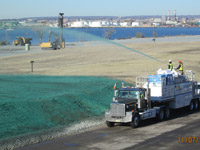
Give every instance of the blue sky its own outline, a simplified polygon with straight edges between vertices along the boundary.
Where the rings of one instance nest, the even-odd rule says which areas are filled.
[[[171,10],[171,14],[176,10],[178,15],[200,15],[200,0],[17,0],[19,1],[13,0],[0,0],[0,19],[13,18],[31,17],[46,16],[57,16],[59,12],[64,12],[66,16],[123,16],[146,15],[167,15],[168,10]]]

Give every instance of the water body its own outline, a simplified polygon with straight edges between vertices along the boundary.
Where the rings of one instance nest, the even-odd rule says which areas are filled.
[[[97,36],[103,38],[105,37],[105,31],[108,29],[104,28],[65,28],[63,29],[64,33],[64,37],[67,42],[71,42],[88,41],[95,40],[91,38],[84,35],[81,35],[82,32]],[[32,43],[33,44],[39,44],[40,42],[39,38],[33,28],[19,28],[12,30],[0,29],[0,41],[2,40],[6,40],[12,43],[12,41],[16,39],[16,37],[22,36],[23,37],[29,37],[33,38]],[[117,39],[125,39],[135,37],[137,32],[141,32],[142,33],[147,37],[153,37],[153,34],[154,28],[112,28],[115,32],[112,34],[111,38],[112,40]],[[158,37],[168,36],[187,35],[200,35],[200,28],[156,28],[156,32]],[[58,33],[59,33],[59,29],[45,28],[45,32],[42,40],[43,42],[47,42],[48,38],[49,30],[53,30]],[[72,31],[77,31],[75,32],[79,34],[74,35]],[[52,37],[52,40],[54,40],[54,37]]]

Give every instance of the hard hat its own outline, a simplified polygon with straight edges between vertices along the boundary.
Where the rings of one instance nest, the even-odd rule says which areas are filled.
[[[171,61],[173,60],[169,60],[169,63],[173,62]]]
[[[179,64],[180,63],[183,61],[179,60]]]

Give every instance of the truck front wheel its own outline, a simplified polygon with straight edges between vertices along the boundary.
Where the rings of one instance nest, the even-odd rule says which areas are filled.
[[[114,122],[112,122],[106,121],[106,125],[109,127],[114,127]]]
[[[140,120],[139,115],[135,115],[133,118],[131,123],[130,124],[132,128],[135,128],[139,127],[140,123]]]

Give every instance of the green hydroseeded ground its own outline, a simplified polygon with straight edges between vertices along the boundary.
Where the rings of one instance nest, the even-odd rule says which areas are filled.
[[[83,76],[79,77],[67,76],[68,77],[58,76],[43,76],[15,75],[0,75],[0,139],[9,138],[20,135],[49,129],[54,127],[67,126],[71,124],[90,117],[103,115],[107,107],[108,108],[113,96],[113,86],[116,80],[108,78],[100,77],[87,77]],[[119,86],[122,82],[117,81]]]

